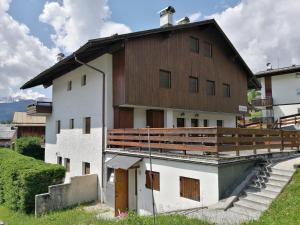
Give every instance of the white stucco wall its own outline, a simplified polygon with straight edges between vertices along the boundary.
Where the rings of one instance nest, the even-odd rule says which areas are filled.
[[[51,163],[57,163],[57,155],[66,158],[70,158],[70,173],[67,174],[67,177],[82,175],[82,162],[88,162],[91,166],[90,170],[92,174],[98,174],[101,183],[101,171],[102,149],[101,145],[102,135],[102,77],[99,73],[84,66],[82,66],[53,81],[53,111],[51,116],[47,117],[46,139],[45,152],[45,161]],[[107,74],[106,84],[107,120],[107,127],[112,129],[113,125],[112,90],[112,55],[106,54],[88,63],[103,70]],[[84,117],[91,117],[91,134],[83,134],[83,121]],[[61,133],[56,135],[56,121],[61,120]],[[86,86],[81,87],[81,76],[87,74],[87,82]],[[75,129],[69,129],[69,120],[74,119]],[[72,90],[67,92],[67,83],[72,79]]]
[[[156,208],[159,213],[177,210],[193,208],[211,205],[218,202],[219,195],[218,184],[218,172],[216,167],[199,164],[188,163],[154,159],[153,161],[153,171],[160,173],[160,191],[154,191],[154,195]],[[137,182],[138,188],[138,201],[137,203],[138,213],[143,215],[152,213],[152,203],[151,190],[145,187],[145,171],[150,169],[149,159],[145,159],[140,163],[140,167],[138,170],[138,178]],[[200,180],[200,202],[181,197],[180,196],[180,176],[192,178]]]

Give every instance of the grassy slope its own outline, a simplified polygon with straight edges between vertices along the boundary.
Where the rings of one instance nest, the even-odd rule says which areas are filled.
[[[245,224],[250,225],[300,225],[300,170],[298,170],[294,176],[291,182],[284,191],[271,205],[270,209],[264,213],[260,220],[247,223]]]

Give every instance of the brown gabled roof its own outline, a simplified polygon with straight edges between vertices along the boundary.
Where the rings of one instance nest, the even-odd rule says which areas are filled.
[[[300,65],[291,65],[293,66],[279,68],[277,69],[270,69],[265,71],[261,71],[255,74],[257,78],[265,77],[268,76],[272,76],[283,75],[293,73],[300,72]]]
[[[88,42],[72,54],[57,63],[48,69],[44,71],[23,85],[20,89],[25,89],[33,87],[40,85],[50,86],[53,80],[79,67],[81,65],[76,62],[74,58],[75,53],[78,57],[78,58],[85,62],[88,62],[106,53],[111,53],[123,47],[123,42],[128,39],[131,39],[160,33],[167,32],[196,27],[214,26],[219,31],[226,41],[237,57],[240,63],[247,73],[248,79],[248,86],[251,88],[260,88],[260,84],[255,77],[250,69],[240,55],[223,31],[214,19],[186,24],[178,25],[167,27],[159,28],[137,32],[119,35],[113,35],[109,37],[94,39],[89,40]]]

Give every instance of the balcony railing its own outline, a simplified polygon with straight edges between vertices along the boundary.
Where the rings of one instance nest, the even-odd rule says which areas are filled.
[[[52,113],[52,102],[43,102],[39,101],[35,103],[28,106],[27,109],[27,114],[30,115],[35,116],[33,115],[39,116],[48,115]]]
[[[251,118],[251,121],[254,123],[260,123],[269,125],[274,124],[274,117],[254,117],[256,118]]]
[[[295,114],[291,115],[282,117],[279,118],[274,125],[275,128],[281,128],[283,126],[287,126],[300,124],[300,114]]]
[[[128,149],[132,148],[139,149],[147,149],[149,146],[153,149],[157,149],[161,151],[182,151],[186,153],[188,151],[197,151],[214,153],[218,155],[219,153],[224,152],[235,151],[238,156],[242,150],[253,150],[254,154],[258,151],[264,149],[269,152],[273,149],[278,149],[283,150],[287,147],[297,147],[299,150],[300,140],[300,131],[286,131],[266,129],[227,128],[222,128],[213,127],[209,128],[151,128],[148,130],[147,128],[135,129],[114,129],[108,130],[108,148],[124,148]]]
[[[273,104],[273,98],[271,97],[264,97],[266,98],[261,98],[252,100],[252,106],[257,107],[265,107],[272,106]]]

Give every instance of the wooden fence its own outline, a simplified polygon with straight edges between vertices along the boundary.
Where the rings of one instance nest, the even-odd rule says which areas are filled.
[[[276,121],[275,126],[277,128],[281,128],[283,126],[295,125],[300,124],[300,114],[295,114],[293,115],[292,115],[281,117]]]
[[[124,129],[112,129],[108,130],[108,146],[112,148],[129,148],[134,147],[139,149],[151,147],[153,149],[158,149],[161,151],[173,150],[180,151],[198,151],[216,153],[234,151],[239,155],[240,151],[249,150],[253,150],[254,155],[261,149],[271,151],[271,149],[279,149],[283,151],[286,148],[290,148],[295,147],[299,150],[300,142],[300,131],[288,131],[265,129],[228,128],[219,128],[215,127],[205,128],[200,127],[198,128],[158,128]]]

